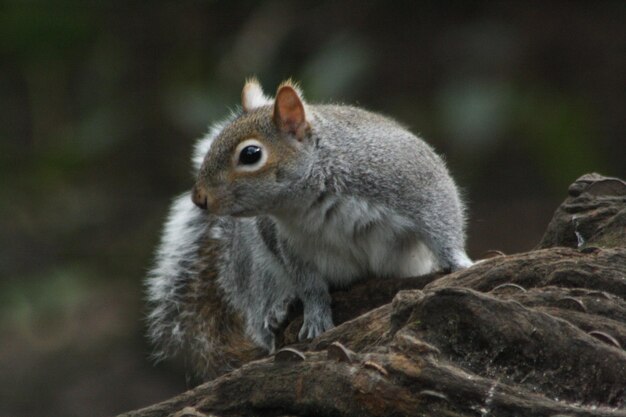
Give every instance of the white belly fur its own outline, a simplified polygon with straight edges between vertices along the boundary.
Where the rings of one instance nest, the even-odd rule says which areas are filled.
[[[414,227],[410,219],[401,216],[386,207],[380,207],[353,197],[334,197],[328,199],[319,207],[310,210],[296,222],[278,222],[280,233],[285,237],[296,254],[316,269],[331,285],[345,285],[357,279],[371,275],[385,277],[405,277],[421,275],[432,271],[435,265],[433,254],[412,231]],[[330,206],[334,206],[332,215],[327,217],[326,212]]]

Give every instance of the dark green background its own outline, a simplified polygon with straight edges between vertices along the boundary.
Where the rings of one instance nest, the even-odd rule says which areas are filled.
[[[301,81],[308,101],[339,101],[358,105],[393,116],[432,143],[446,158],[470,205],[469,252],[476,258],[489,248],[512,252],[532,249],[572,180],[589,171],[626,177],[626,2],[452,2],[322,1],[99,2],[3,1],[0,9],[0,416],[103,416],[146,405],[186,388],[184,373],[171,365],[153,366],[147,358],[149,349],[143,338],[142,284],[170,199],[192,185],[189,158],[194,140],[206,132],[208,124],[237,107],[244,78],[256,74],[270,93],[287,76]]]

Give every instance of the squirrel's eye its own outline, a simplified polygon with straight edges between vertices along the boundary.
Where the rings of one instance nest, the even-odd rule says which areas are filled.
[[[249,145],[241,150],[239,157],[239,163],[246,165],[254,164],[260,160],[262,155],[262,149],[258,146],[253,145]]]

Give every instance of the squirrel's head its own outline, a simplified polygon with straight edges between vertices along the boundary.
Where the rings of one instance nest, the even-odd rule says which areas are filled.
[[[203,160],[192,194],[193,202],[199,207],[218,215],[249,216],[282,210],[295,186],[307,171],[311,144],[310,126],[305,113],[305,104],[297,87],[289,81],[280,85],[274,100],[267,98],[257,80],[249,80],[242,90],[242,113],[230,123],[216,136]]]

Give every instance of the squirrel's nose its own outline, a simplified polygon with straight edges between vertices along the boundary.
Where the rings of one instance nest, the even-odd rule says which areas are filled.
[[[192,200],[195,205],[202,209],[206,210],[208,205],[207,200],[207,193],[205,189],[197,184],[193,186],[192,193]]]

